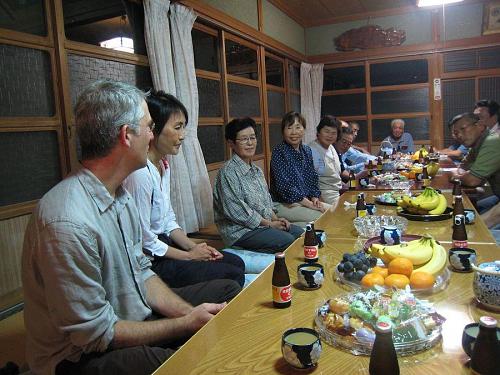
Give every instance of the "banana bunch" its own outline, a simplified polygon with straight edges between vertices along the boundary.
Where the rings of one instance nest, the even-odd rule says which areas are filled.
[[[380,258],[386,265],[395,258],[402,257],[411,261],[414,266],[419,266],[427,263],[432,258],[433,250],[431,243],[432,237],[428,236],[423,236],[422,238],[397,245],[388,246],[375,243],[370,246],[369,251],[371,255]]]
[[[398,245],[386,246],[379,244],[372,244],[368,251],[371,255],[380,258],[386,264],[396,257],[403,257],[408,259],[413,263],[414,267],[413,272],[422,271],[430,273],[436,276],[440,274],[446,266],[447,258],[447,252],[441,245],[436,242],[432,236],[428,235],[424,235],[421,239],[410,241],[406,243]]]
[[[413,214],[428,215],[426,214],[436,215],[440,215],[446,210],[447,206],[447,202],[445,196],[437,191],[431,187],[426,187],[422,193],[416,197],[411,197],[407,195],[403,195],[401,200],[397,201],[398,206]]]

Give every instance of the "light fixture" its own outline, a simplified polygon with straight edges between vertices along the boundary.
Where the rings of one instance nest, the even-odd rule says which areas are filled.
[[[134,53],[134,44],[132,39],[131,38],[123,37],[117,37],[101,42],[100,41],[100,46],[106,48],[130,53]]]
[[[425,7],[436,6],[454,3],[461,2],[464,0],[418,0],[417,2],[417,6],[420,7]]]

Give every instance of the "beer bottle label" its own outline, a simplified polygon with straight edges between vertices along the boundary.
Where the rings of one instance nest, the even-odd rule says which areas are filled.
[[[468,241],[466,240],[452,240],[452,243],[453,247],[458,248],[467,248],[468,246]]]
[[[304,246],[304,256],[306,260],[308,259],[313,260],[318,258],[318,246]]]
[[[430,186],[430,180],[429,178],[425,178],[424,180],[423,178],[423,186],[426,187]]]
[[[367,214],[367,210],[358,210],[357,213],[357,217],[365,217]]]
[[[291,284],[290,284],[286,286],[277,286],[273,285],[272,287],[273,301],[277,303],[285,303],[290,301],[292,297],[291,292]]]
[[[356,188],[357,186],[357,181],[354,179],[353,179],[349,181],[349,186],[352,188]]]

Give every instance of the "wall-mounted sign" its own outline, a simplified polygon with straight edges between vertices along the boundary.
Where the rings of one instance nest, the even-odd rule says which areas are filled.
[[[433,80],[434,92],[434,100],[441,100],[441,80],[440,78],[436,78]]]

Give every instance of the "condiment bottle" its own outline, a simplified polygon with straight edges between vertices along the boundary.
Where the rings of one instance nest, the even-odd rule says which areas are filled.
[[[427,169],[427,166],[423,166],[422,174],[422,178],[423,186],[426,187],[430,186],[430,180]]]
[[[434,147],[431,145],[430,144],[429,150],[429,154],[434,154],[435,150],[434,152]]]
[[[471,369],[473,374],[490,375],[498,374],[498,367],[496,363],[500,355],[500,345],[497,336],[497,320],[492,317],[486,316],[482,316],[479,320],[479,332],[472,351],[471,358]]]
[[[376,335],[370,356],[369,371],[369,375],[399,375],[400,373],[397,357],[392,338],[392,328],[390,324],[385,322],[378,322],[375,327]]]
[[[315,263],[318,261],[319,253],[319,246],[317,237],[315,232],[313,223],[308,223],[306,226],[306,230],[304,240],[304,257],[306,262],[311,263]]]
[[[453,217],[453,224],[452,243],[453,247],[458,248],[465,248],[468,246],[466,229],[465,228],[465,217],[462,213]]]
[[[291,285],[289,276],[287,268],[285,261],[285,254],[281,252],[275,254],[275,262],[273,271],[272,282],[272,289],[273,303],[274,307],[281,308],[286,308],[290,306],[292,297],[291,292]]]
[[[461,187],[461,181],[456,179],[454,180],[453,181],[453,188],[452,192],[453,200],[457,197],[455,196],[462,196]]]
[[[379,156],[377,159],[377,169],[379,172],[382,171],[382,157]]]
[[[463,204],[462,195],[458,195],[454,198],[453,213],[453,218],[457,215],[464,215],[464,209]]]
[[[367,209],[363,193],[359,193],[361,194],[358,194],[356,206],[356,216],[359,217],[363,217],[367,215]]]
[[[353,171],[350,171],[349,176],[349,190],[355,190],[357,186],[357,181],[355,175]]]
[[[421,164],[425,163],[424,162],[424,157],[422,147],[419,151],[418,162]]]

